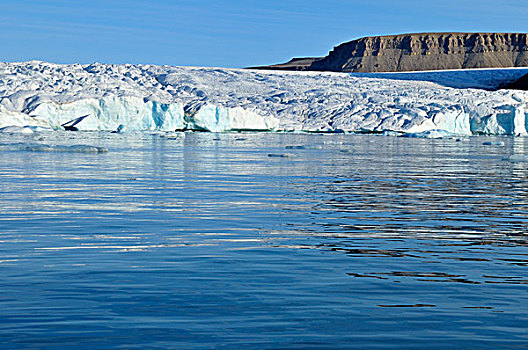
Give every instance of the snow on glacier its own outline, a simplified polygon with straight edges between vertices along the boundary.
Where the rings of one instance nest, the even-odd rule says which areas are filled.
[[[0,128],[15,127],[25,130],[60,129],[62,124],[86,114],[90,116],[75,126],[82,130],[151,130],[170,131],[187,129],[213,131],[245,130],[332,131],[391,131],[413,133],[441,130],[450,133],[470,135],[476,133],[526,135],[528,127],[528,92],[508,90],[491,91],[506,82],[513,81],[528,73],[528,68],[490,69],[406,73],[356,73],[296,72],[142,65],[107,65],[95,63],[90,65],[61,65],[35,61],[18,63],[0,63]]]

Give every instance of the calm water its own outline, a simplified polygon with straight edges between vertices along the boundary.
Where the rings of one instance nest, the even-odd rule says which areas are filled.
[[[95,154],[6,150],[0,152],[0,349],[45,349],[286,348],[528,348],[528,139],[476,137],[458,141],[401,138],[367,135],[232,134],[191,133],[168,136],[152,134],[118,135],[81,133],[28,136],[2,136],[2,143],[87,144],[109,148],[109,153]]]

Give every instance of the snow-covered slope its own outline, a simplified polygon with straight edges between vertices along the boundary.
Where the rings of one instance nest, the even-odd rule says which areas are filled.
[[[528,69],[498,69],[463,71],[362,74],[268,71],[140,65],[60,65],[34,61],[22,63],[0,63],[0,128],[11,126],[60,129],[60,125],[83,115],[90,115],[75,126],[80,130],[153,130],[171,131],[186,129],[217,131],[239,130],[352,131],[382,131],[419,132],[438,129],[461,134],[481,133],[526,135],[528,127],[528,92],[506,90],[488,91],[507,81],[513,81],[528,73]]]

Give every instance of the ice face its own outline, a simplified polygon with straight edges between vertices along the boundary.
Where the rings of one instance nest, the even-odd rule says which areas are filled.
[[[154,130],[164,131],[185,130],[225,131],[237,130],[346,131],[392,131],[416,134],[434,130],[442,130],[448,133],[467,135],[477,133],[526,135],[528,127],[527,110],[528,92],[507,90],[489,91],[502,83],[515,80],[528,73],[528,69],[494,69],[436,72],[357,74],[310,72],[290,72],[138,65],[59,65],[41,62],[0,63],[0,127],[43,128],[61,129],[61,125],[84,115],[90,115],[75,126],[80,130],[105,130],[109,131]]]
[[[272,130],[278,127],[279,122],[277,118],[271,117],[263,117],[252,111],[238,107],[233,108],[229,108],[207,104],[198,110],[197,113],[188,119],[192,123],[188,123],[188,127],[196,126],[194,128],[217,132],[229,130]]]
[[[88,115],[86,119],[80,122],[75,126],[80,130],[116,130],[121,125],[125,126],[127,130],[151,130],[172,131],[184,127],[183,105],[175,103],[169,104],[160,103],[155,101],[146,101],[142,98],[125,96],[120,97],[114,96],[109,97],[82,99],[68,103],[58,103],[50,100],[39,105],[31,112],[47,120],[54,129],[59,129],[61,125],[79,116]]]

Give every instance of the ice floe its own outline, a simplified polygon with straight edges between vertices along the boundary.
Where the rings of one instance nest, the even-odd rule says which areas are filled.
[[[72,153],[104,153],[108,152],[108,148],[88,145],[58,145],[42,144],[20,143],[0,143],[0,151],[15,151],[38,152],[49,152]]]

